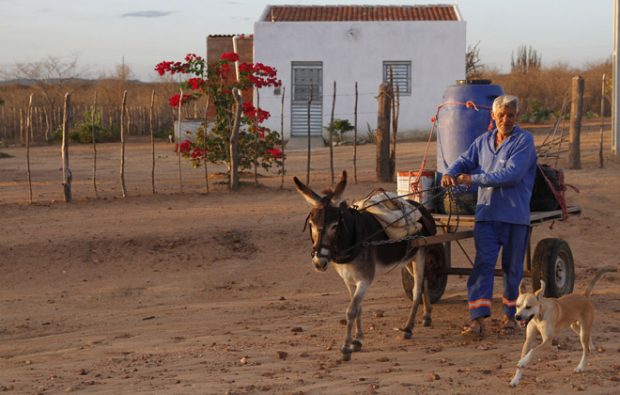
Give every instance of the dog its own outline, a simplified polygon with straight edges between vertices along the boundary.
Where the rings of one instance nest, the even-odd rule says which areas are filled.
[[[545,282],[541,281],[540,289],[532,293],[526,292],[525,278],[520,283],[515,316],[521,327],[526,327],[526,338],[521,353],[521,357],[517,364],[516,372],[510,383],[512,387],[517,386],[522,378],[523,370],[527,364],[540,353],[551,348],[553,338],[558,334],[560,330],[569,327],[579,336],[583,351],[581,360],[574,371],[578,373],[585,370],[587,362],[587,355],[593,348],[591,337],[591,333],[594,316],[594,309],[589,297],[595,285],[604,273],[618,271],[614,268],[608,267],[599,270],[586,289],[583,295],[575,294],[570,294],[557,298],[544,298]],[[536,347],[533,347],[536,330],[542,335],[542,343]]]

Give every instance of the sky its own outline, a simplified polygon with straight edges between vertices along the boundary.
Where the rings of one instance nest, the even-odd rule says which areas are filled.
[[[94,78],[113,74],[116,67],[123,62],[131,68],[134,78],[146,81],[155,81],[159,78],[152,68],[161,60],[181,60],[186,53],[205,54],[206,38],[209,34],[252,34],[254,22],[259,18],[267,4],[311,5],[354,4],[388,5],[395,4],[457,4],[467,25],[467,45],[478,45],[482,64],[509,72],[511,56],[521,45],[531,46],[542,58],[543,66],[550,66],[559,62],[578,67],[603,61],[613,54],[613,0],[447,0],[443,1],[423,0],[358,0],[354,1],[340,0],[131,0],[0,0],[0,77],[15,68],[17,63],[32,63],[44,60],[50,56],[65,59],[77,58],[87,77]]]

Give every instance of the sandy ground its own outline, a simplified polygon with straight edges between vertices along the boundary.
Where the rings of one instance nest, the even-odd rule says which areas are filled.
[[[609,274],[598,283],[593,299],[597,310],[594,337],[595,348],[585,373],[573,374],[581,354],[577,336],[565,331],[559,338],[559,349],[530,366],[517,390],[508,388],[524,337],[522,330],[511,336],[499,336],[501,280],[496,279],[494,313],[487,339],[477,342],[460,337],[460,328],[467,321],[465,277],[450,276],[444,297],[434,306],[432,327],[416,326],[413,340],[405,340],[393,329],[404,325],[409,307],[402,286],[398,269],[376,279],[364,303],[365,347],[348,362],[341,362],[339,349],[344,333],[343,318],[349,297],[336,272],[314,273],[309,260],[310,243],[302,228],[309,207],[292,188],[292,174],[305,180],[305,152],[291,151],[283,191],[279,175],[262,176],[258,188],[247,175],[239,192],[229,193],[218,174],[211,175],[211,193],[204,194],[203,170],[183,165],[183,193],[178,193],[177,162],[169,144],[157,143],[157,195],[150,194],[150,144],[136,140],[127,146],[127,199],[120,198],[118,144],[99,145],[98,200],[93,191],[90,146],[71,146],[74,204],[63,203],[59,150],[56,146],[31,149],[34,204],[28,205],[24,147],[1,149],[15,157],[0,160],[0,391],[19,394],[84,393],[119,394],[393,394],[570,393],[617,394],[620,378],[620,274]],[[536,226],[532,243],[549,236],[568,240],[575,258],[577,292],[585,288],[597,267],[619,264],[617,243],[620,224],[620,162],[609,159],[604,169],[598,169],[598,132],[582,135],[582,170],[566,170],[567,181],[581,189],[581,193],[568,192],[569,203],[581,206],[584,213],[567,221]],[[358,153],[358,185],[351,182],[345,194],[349,201],[363,196],[378,186],[394,191],[395,185],[374,182],[374,146],[362,146]],[[407,142],[398,145],[398,170],[417,170],[426,143]],[[328,148],[314,151],[311,186],[318,189],[328,186]],[[351,147],[335,148],[335,167],[353,172]],[[451,265],[467,267],[469,263],[457,248]],[[462,242],[468,254],[474,254],[471,239]],[[434,168],[434,144],[428,166]]]

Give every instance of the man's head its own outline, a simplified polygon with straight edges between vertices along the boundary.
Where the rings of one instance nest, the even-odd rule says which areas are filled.
[[[504,95],[496,98],[493,103],[491,115],[496,124],[498,131],[505,135],[509,135],[516,123],[519,111],[519,102],[517,97],[509,95]]]

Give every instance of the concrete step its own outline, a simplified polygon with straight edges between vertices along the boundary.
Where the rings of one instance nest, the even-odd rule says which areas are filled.
[[[307,136],[302,137],[291,137],[288,141],[286,145],[286,150],[307,150],[308,140]],[[311,149],[320,148],[326,147],[323,138],[320,136],[314,136],[310,138],[311,144]]]

